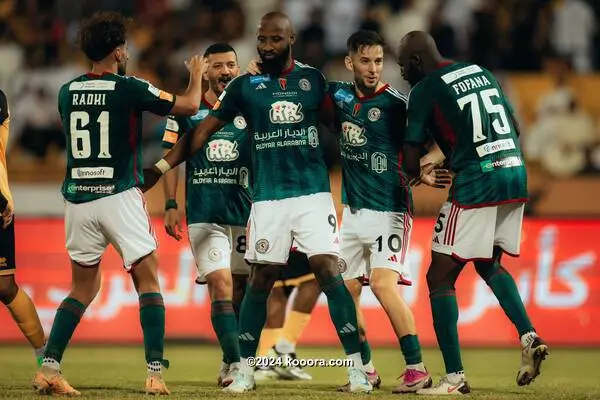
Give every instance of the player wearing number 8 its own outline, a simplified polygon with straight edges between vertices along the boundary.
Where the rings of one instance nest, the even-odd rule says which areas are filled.
[[[149,83],[132,77],[125,77],[127,61],[127,21],[118,13],[109,12],[96,14],[83,23],[80,38],[81,48],[92,64],[91,71],[64,84],[59,92],[58,107],[67,139],[67,170],[62,190],[66,203],[65,217],[67,250],[70,256],[73,280],[71,291],[58,308],[41,367],[34,379],[33,385],[39,392],[66,395],[79,395],[60,374],[60,362],[69,341],[87,307],[98,293],[101,278],[99,264],[108,244],[112,244],[122,257],[125,269],[130,272],[139,296],[141,325],[143,330],[148,377],[146,381],[146,391],[155,394],[169,394],[162,376],[162,365],[169,366],[163,358],[165,323],[165,311],[157,275],[156,240],[146,211],[144,198],[138,187],[143,185],[141,143],[142,112],[147,111],[161,115],[171,114],[193,115],[200,105],[203,60],[196,56],[189,63],[190,83],[186,94],[178,97],[156,88]]]
[[[486,69],[474,64],[450,62],[442,58],[433,39],[426,32],[414,31],[407,34],[399,44],[398,61],[404,77],[412,87],[408,102],[408,120],[404,147],[405,165],[408,172],[415,176],[420,175],[419,158],[420,146],[429,140],[428,132],[432,133],[447,159],[447,163],[455,176],[448,200],[442,207],[433,235],[432,260],[427,276],[435,331],[444,359],[447,374],[436,387],[417,391],[422,394],[464,394],[470,391],[464,373],[459,349],[457,327],[458,309],[454,287],[457,278],[467,262],[473,261],[477,272],[489,285],[504,311],[518,330],[522,347],[522,362],[517,374],[517,384],[522,385],[529,384],[539,373],[541,363],[547,353],[547,347],[537,335],[528,317],[513,278],[500,264],[501,254],[519,255],[524,205],[528,197],[525,167],[519,144],[519,133],[511,105],[494,76]]]

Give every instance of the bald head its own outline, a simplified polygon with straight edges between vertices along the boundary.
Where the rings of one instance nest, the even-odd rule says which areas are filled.
[[[413,86],[421,80],[425,76],[437,68],[440,63],[444,61],[432,36],[423,31],[411,31],[402,38],[399,44],[397,52],[398,62],[402,70],[403,77]]]
[[[290,20],[286,14],[279,12],[269,12],[262,17],[259,25],[259,29],[264,26],[273,26],[285,31],[289,31],[291,35],[293,32],[293,26]]]
[[[266,14],[261,18],[257,34],[257,49],[262,61],[264,72],[277,74],[281,72],[292,63],[291,47],[295,41],[295,37],[292,24],[289,18],[284,14],[280,12],[271,12]]]

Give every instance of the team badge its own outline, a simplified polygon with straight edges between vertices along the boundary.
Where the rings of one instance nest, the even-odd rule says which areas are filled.
[[[360,103],[355,103],[354,107],[353,108],[352,116],[355,117],[357,116],[360,111],[362,104]]]
[[[339,258],[338,261],[338,268],[340,273],[342,274],[346,272],[347,270],[347,264],[345,260],[341,258]]]
[[[219,261],[222,259],[222,255],[220,250],[217,248],[211,248],[208,253],[208,257],[210,261],[214,262],[218,262]]]
[[[375,107],[373,108],[371,108],[368,112],[368,118],[372,123],[380,119],[381,113],[380,109],[379,109]]]
[[[270,245],[267,239],[261,239],[256,242],[255,247],[256,251],[261,254],[266,254],[269,249]]]
[[[306,91],[310,91],[311,89],[311,85],[309,81],[307,79],[303,78],[299,80],[299,86],[301,90]]]
[[[247,125],[246,121],[245,121],[244,117],[240,116],[236,116],[233,121],[234,125],[237,129],[245,129]]]
[[[284,78],[279,78],[279,83],[280,87],[282,90],[286,90],[287,86],[287,80]]]

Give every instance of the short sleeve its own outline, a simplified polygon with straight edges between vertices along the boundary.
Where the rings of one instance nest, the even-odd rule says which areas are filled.
[[[427,124],[433,109],[433,102],[431,98],[427,96],[423,82],[413,88],[409,94],[407,102],[406,115],[406,125],[404,142],[408,143],[419,144],[425,143],[428,139],[427,130]]]
[[[162,116],[164,116],[170,113],[175,103],[176,96],[170,93],[157,88],[147,81],[135,77],[131,77],[127,80],[129,87],[128,87],[130,95],[133,97],[134,108],[135,108],[141,111],[147,111]]]
[[[182,118],[176,117],[172,115],[169,115],[166,121],[165,130],[162,139],[161,146],[166,149],[170,149],[176,144],[180,137],[186,133],[187,128],[185,122]]]
[[[0,124],[3,124],[8,120],[9,116],[8,102],[5,94],[1,89],[0,91]]]
[[[224,122],[228,123],[232,122],[234,118],[242,112],[242,90],[243,78],[245,74],[234,79],[229,83],[216,102],[209,114]]]

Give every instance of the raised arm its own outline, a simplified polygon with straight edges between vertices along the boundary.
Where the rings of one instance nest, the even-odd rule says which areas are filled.
[[[185,64],[190,74],[188,86],[186,92],[182,95],[176,97],[175,102],[171,111],[171,114],[176,115],[193,115],[197,112],[201,102],[202,95],[204,91],[202,87],[203,75],[208,65],[207,61],[204,57],[194,56]]]

